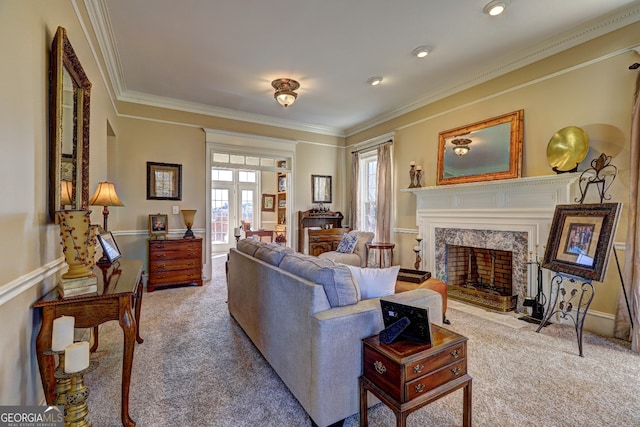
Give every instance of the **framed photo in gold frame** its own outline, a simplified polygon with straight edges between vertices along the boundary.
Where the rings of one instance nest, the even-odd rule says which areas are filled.
[[[262,211],[274,212],[275,210],[275,195],[273,194],[262,194],[262,202],[261,207],[262,205]]]
[[[168,222],[168,214],[150,214],[148,223],[149,229],[149,234],[153,237],[165,237],[168,233],[169,229]]]

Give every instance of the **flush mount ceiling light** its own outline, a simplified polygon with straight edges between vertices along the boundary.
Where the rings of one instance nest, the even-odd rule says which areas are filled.
[[[486,5],[483,10],[484,13],[491,16],[496,16],[504,12],[504,11],[510,2],[509,0],[493,0]]]
[[[416,56],[418,58],[423,58],[427,56],[430,52],[431,48],[427,46],[421,46],[419,47],[418,47],[412,51],[412,55]]]
[[[472,140],[467,138],[457,138],[451,141],[451,144],[454,144],[453,151],[457,156],[463,156],[467,154],[470,150],[469,144],[473,141]]]
[[[300,84],[296,81],[291,79],[282,78],[272,81],[271,85],[275,90],[274,97],[282,106],[287,107],[293,104],[297,97],[297,93],[294,91],[299,88]]]
[[[376,76],[369,78],[367,81],[368,84],[372,86],[376,86],[380,84],[382,82],[383,78],[379,76]]]

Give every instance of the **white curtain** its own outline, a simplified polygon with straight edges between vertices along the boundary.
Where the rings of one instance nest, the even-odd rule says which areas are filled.
[[[375,239],[381,242],[390,242],[391,234],[391,220],[393,199],[392,196],[392,176],[391,169],[392,165],[391,152],[391,141],[378,146],[377,151],[377,175],[376,220],[376,226]]]
[[[350,220],[350,224],[352,229],[357,229],[360,215],[359,210],[359,201],[358,197],[359,191],[359,165],[360,159],[359,152],[352,152],[351,177]]]
[[[628,226],[626,242],[625,281],[625,291],[628,298],[633,322],[632,329],[629,317],[627,303],[622,292],[618,302],[615,325],[615,336],[624,339],[630,339],[632,343],[632,350],[640,353],[640,218],[639,214],[640,208],[639,192],[640,182],[640,73],[637,77],[632,113],[632,120],[630,144],[630,169],[629,184],[630,188]]]

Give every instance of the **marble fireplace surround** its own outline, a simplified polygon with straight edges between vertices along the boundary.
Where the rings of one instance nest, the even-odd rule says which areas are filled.
[[[578,184],[580,172],[555,175],[452,185],[444,185],[401,190],[416,195],[416,224],[422,237],[422,258],[421,269],[432,272],[433,276],[444,280],[446,276],[446,260],[442,260],[445,243],[514,251],[506,247],[515,247],[514,260],[514,279],[523,284],[513,283],[514,293],[518,295],[518,311],[522,311],[522,302],[525,295],[536,295],[536,283],[527,283],[526,264],[529,252],[535,253],[537,248],[540,260],[543,256],[556,204],[573,204],[580,193]],[[544,283],[548,287],[548,276]]]

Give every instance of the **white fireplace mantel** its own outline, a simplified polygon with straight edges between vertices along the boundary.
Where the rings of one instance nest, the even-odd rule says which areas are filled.
[[[437,277],[440,273],[435,270],[435,229],[440,228],[526,232],[528,237],[528,252],[543,255],[542,248],[547,242],[550,227],[556,205],[563,204],[575,204],[580,192],[578,183],[581,173],[568,173],[549,176],[532,177],[462,184],[405,189],[400,191],[414,193],[417,199],[416,208],[416,224],[423,239],[422,243],[423,255],[422,269],[430,271]]]

